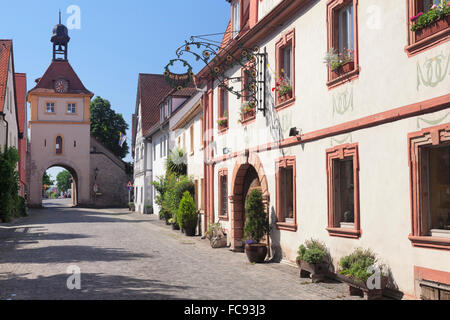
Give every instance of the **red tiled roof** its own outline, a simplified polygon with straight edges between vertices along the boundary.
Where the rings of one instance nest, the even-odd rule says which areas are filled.
[[[26,127],[27,116],[26,93],[26,74],[22,73],[15,73],[16,90],[17,106],[19,126],[19,132],[26,133],[27,128]]]
[[[232,27],[231,18],[230,20],[227,27],[221,43],[220,48],[222,48],[222,49],[226,47],[232,39],[233,34],[232,33]]]
[[[159,102],[173,90],[166,81],[163,75],[155,74],[144,74],[140,73],[138,80],[138,103],[141,102],[141,108],[142,134],[144,135],[156,124],[160,121],[160,117]]]
[[[68,61],[62,61],[54,60],[49,67],[43,76],[39,80],[34,88],[30,90],[30,93],[34,92],[55,93],[54,85],[54,81],[61,78],[66,79],[69,83],[69,88],[68,93],[83,94],[88,94],[93,96],[93,93],[86,89],[71,66]]]
[[[0,40],[0,112],[3,112],[3,108],[5,103],[6,90],[8,75],[9,64],[12,48],[12,40]]]

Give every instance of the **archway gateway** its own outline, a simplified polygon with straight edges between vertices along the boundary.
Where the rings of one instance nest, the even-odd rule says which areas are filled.
[[[263,167],[257,154],[248,155],[248,151],[246,156],[239,158],[235,165],[233,172],[231,195],[229,198],[230,202],[230,209],[231,215],[230,219],[231,229],[230,233],[231,247],[233,251],[243,251],[244,247],[245,203],[249,194],[253,189],[258,189],[262,192],[264,207],[266,212],[268,215],[269,209],[270,195],[268,189],[268,185],[266,176]]]
[[[44,175],[47,174],[50,176],[49,171],[51,169],[64,169],[57,174],[52,176],[54,184],[53,186],[57,188],[57,192],[56,195],[58,200],[62,191],[65,195],[64,199],[70,199],[70,206],[78,206],[78,184],[77,182],[78,180],[76,171],[73,168],[65,166],[56,165],[51,167],[44,171]],[[68,178],[67,184],[63,187],[69,190],[60,190],[59,185],[58,176],[63,172],[67,172],[71,175],[69,179],[67,175],[62,175]],[[45,195],[46,191],[47,190],[43,190],[43,195],[41,204],[44,205],[43,201],[46,199],[53,199],[50,194]],[[67,206],[67,202],[64,202],[64,206]],[[52,206],[54,206],[52,202]]]

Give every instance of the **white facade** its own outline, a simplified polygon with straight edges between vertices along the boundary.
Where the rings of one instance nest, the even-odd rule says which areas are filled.
[[[187,156],[187,164],[188,176],[192,178],[196,189],[195,196],[195,202],[202,215],[203,211],[203,205],[204,169],[203,136],[203,124],[202,93],[198,92],[170,119],[170,133],[175,146],[184,150]]]
[[[262,182],[267,181],[268,209],[274,228],[271,235],[272,254],[287,262],[295,262],[299,245],[312,238],[323,241],[329,247],[336,271],[339,259],[359,247],[372,249],[390,269],[394,288],[409,296],[419,297],[416,268],[431,270],[437,274],[450,274],[450,256],[448,240],[442,239],[446,249],[441,250],[413,245],[410,239],[412,224],[412,214],[408,135],[438,125],[450,124],[450,75],[448,67],[450,59],[450,43],[445,41],[421,53],[409,56],[405,51],[407,35],[406,1],[357,1],[359,75],[353,79],[332,87],[328,86],[327,69],[323,62],[327,47],[327,1],[320,1],[299,11],[271,33],[267,33],[258,43],[251,43],[267,51],[268,67],[266,76],[267,114],[257,113],[255,120],[245,124],[239,123],[241,100],[229,95],[228,131],[220,134],[217,121],[222,115],[218,113],[218,88],[216,82],[207,97],[212,103],[214,142],[210,145],[213,150],[214,174],[206,180],[212,184],[214,198],[213,203],[214,212],[208,212],[228,230],[229,242],[233,243],[234,225],[236,217],[230,198],[228,218],[218,219],[219,197],[218,177],[221,170],[228,171],[228,196],[233,197],[235,174],[242,164],[254,166]],[[329,220],[326,155],[329,148],[357,144],[358,151],[360,235],[354,238],[331,235],[327,228]],[[294,103],[277,109],[272,89],[275,85],[276,55],[277,43],[287,34],[294,35]],[[286,228],[277,223],[277,207],[276,166],[279,158],[294,158],[295,168],[295,220]],[[227,72],[230,77],[241,77],[241,69],[237,67]],[[299,130],[298,138],[289,136],[293,127]],[[268,4],[282,1],[263,1]],[[421,105],[430,107],[425,111]],[[265,10],[265,4],[258,10]]]
[[[18,150],[18,126],[16,110],[15,90],[14,85],[14,78],[13,63],[11,55],[9,58],[9,63],[6,86],[5,91],[5,96],[3,110],[4,115],[0,119],[0,150],[4,150],[5,144],[8,148],[13,147]]]

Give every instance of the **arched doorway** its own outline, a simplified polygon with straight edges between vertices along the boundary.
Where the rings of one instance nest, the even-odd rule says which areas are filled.
[[[54,165],[46,169],[42,178],[42,184],[43,188],[42,193],[42,200],[41,205],[44,207],[64,207],[77,206],[78,204],[77,190],[78,182],[77,184],[78,179],[76,171],[71,167],[64,165]]]
[[[245,207],[248,196],[253,189],[259,189],[262,194],[266,212],[268,212],[270,198],[267,181],[262,165],[257,155],[255,154],[246,157],[236,164],[233,172],[232,189],[230,198],[231,226],[231,231],[230,235],[231,239],[231,248],[235,251],[243,251],[244,246]]]

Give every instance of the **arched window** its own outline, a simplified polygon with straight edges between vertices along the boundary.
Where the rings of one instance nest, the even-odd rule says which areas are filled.
[[[58,155],[62,155],[63,153],[63,138],[61,136],[57,136],[55,142],[55,153]]]

